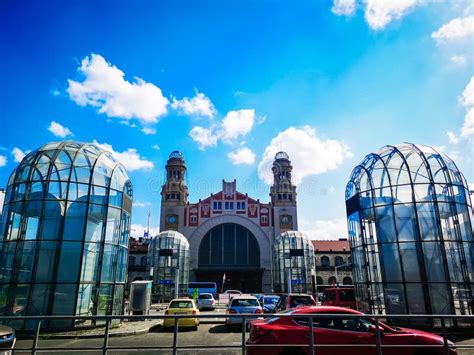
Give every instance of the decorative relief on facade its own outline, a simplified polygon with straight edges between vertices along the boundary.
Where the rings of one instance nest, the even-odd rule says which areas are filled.
[[[168,230],[178,230],[178,228],[179,216],[175,214],[167,214],[165,217],[165,229]]]
[[[293,219],[291,215],[286,215],[286,214],[280,216],[280,230],[285,231],[289,230],[293,230]]]

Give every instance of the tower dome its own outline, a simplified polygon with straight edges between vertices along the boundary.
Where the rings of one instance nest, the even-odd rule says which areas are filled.
[[[286,159],[284,160],[289,160],[289,157],[287,153],[283,151],[279,151],[281,152],[276,153],[275,158],[275,160]]]
[[[180,151],[176,150],[174,151],[172,151],[169,156],[169,159],[177,159],[184,160],[184,156],[183,155]]]

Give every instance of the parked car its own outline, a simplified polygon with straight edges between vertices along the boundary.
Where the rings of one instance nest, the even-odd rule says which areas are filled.
[[[280,298],[280,296],[276,295],[263,295],[259,298],[259,302],[262,308],[264,313],[274,313],[276,304],[277,304]]]
[[[318,317],[318,314],[353,315],[365,315],[360,312],[346,308],[321,306],[317,307],[312,306],[292,309],[282,313],[290,315],[308,314],[312,315],[314,338],[314,343],[316,347],[315,353],[319,355],[333,355],[337,354],[366,355],[376,354],[376,328],[374,320],[369,318]],[[247,350],[248,354],[268,355],[273,354],[307,354],[309,341],[309,318],[278,317],[278,313],[275,317],[250,322],[250,333]],[[396,347],[392,348],[388,347],[383,348],[383,355],[396,355],[443,354],[443,338],[435,334],[412,329],[391,327],[379,321],[380,338],[383,345],[411,345],[402,349]],[[452,342],[448,341],[450,355],[455,355],[457,352]],[[252,345],[283,345],[280,347],[252,347]],[[284,348],[284,344],[293,345],[306,345],[300,348],[294,347]],[[337,346],[329,348],[330,343]],[[440,347],[427,348],[428,345]],[[353,346],[347,349],[348,345],[359,345]]]
[[[169,304],[165,311],[165,315],[183,315],[188,314],[199,315],[199,311],[193,299],[173,299]],[[182,318],[184,319],[179,319],[178,324],[179,327],[189,327],[194,328],[196,331],[200,323],[198,318]],[[175,318],[165,318],[163,324],[165,328],[173,327],[175,324]]]
[[[210,310],[214,310],[215,308],[215,300],[212,294],[210,293],[200,293],[197,299],[197,305],[199,310],[206,310],[204,309]]]
[[[16,337],[14,329],[8,326],[0,324],[0,354],[10,355],[11,354],[16,342]]]
[[[279,312],[287,310],[294,307],[303,306],[316,306],[317,304],[313,297],[307,294],[285,294],[280,296],[280,298],[275,307],[275,312]]]
[[[223,292],[225,293],[223,294],[236,295],[242,295],[242,292],[238,290],[227,290]]]
[[[236,314],[255,314],[260,315],[264,312],[258,301],[256,297],[252,296],[235,296],[229,303],[227,309],[227,315]],[[229,326],[236,324],[243,324],[243,318],[235,317],[228,317],[226,320],[226,325]],[[245,318],[248,320],[250,318]]]
[[[356,304],[354,293],[354,288],[328,288],[323,291],[323,298],[320,305],[327,306],[332,306],[345,307],[353,309],[357,309]]]

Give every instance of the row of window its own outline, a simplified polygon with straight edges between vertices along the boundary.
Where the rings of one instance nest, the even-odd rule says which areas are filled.
[[[227,210],[233,210],[234,208],[234,201],[225,201],[224,205],[224,209]],[[245,201],[237,201],[236,204],[236,209],[239,210],[244,210],[246,209],[246,205]],[[222,207],[223,205],[221,201],[213,201],[213,209],[216,210],[222,210]]]
[[[291,195],[293,194],[289,194],[285,193],[283,194],[278,194],[278,200],[288,200],[292,201],[293,196]]]
[[[322,256],[321,258],[321,262],[320,266],[323,267],[330,267],[330,258],[327,256]],[[338,266],[343,265],[345,264],[343,257],[339,256],[336,256],[334,259],[334,266]],[[350,256],[347,260],[346,264],[351,264],[351,260]]]
[[[166,200],[180,200],[180,193],[168,193],[170,194],[166,194]]]

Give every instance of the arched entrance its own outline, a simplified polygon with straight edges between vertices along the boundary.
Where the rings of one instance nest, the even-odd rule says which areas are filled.
[[[218,284],[219,292],[222,289],[237,289],[243,292],[261,292],[262,288],[262,275],[263,269],[260,268],[260,249],[259,244],[254,234],[248,228],[236,223],[222,223],[211,228],[203,237],[199,245],[198,268],[194,270],[198,281],[213,281]],[[223,285],[223,277],[225,274],[225,281]]]

